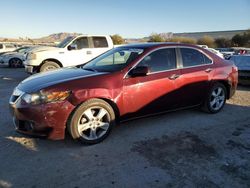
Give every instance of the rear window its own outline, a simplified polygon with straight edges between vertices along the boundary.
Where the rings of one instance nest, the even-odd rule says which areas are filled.
[[[202,65],[207,64],[211,64],[212,62],[212,60],[211,60],[206,56],[202,53],[197,50],[188,48],[181,48],[180,51],[181,49],[181,54],[183,63],[183,67],[188,67]]]
[[[108,43],[106,37],[92,37],[93,41],[94,48],[103,48],[108,47]]]

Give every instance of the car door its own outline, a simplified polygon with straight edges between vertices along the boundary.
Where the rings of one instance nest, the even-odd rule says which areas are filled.
[[[209,83],[215,70],[213,68],[213,61],[206,55],[202,52],[196,49],[187,47],[182,47],[177,49],[180,55],[181,65],[182,67],[180,71],[181,71],[181,76],[179,79],[181,86],[182,105],[183,107],[196,105],[201,104],[206,96],[207,93],[209,88]]]
[[[67,51],[66,54],[64,54],[66,57],[67,62],[64,62],[65,66],[72,66],[81,64],[85,63],[89,61],[93,58],[92,55],[90,48],[90,44],[88,37],[80,37],[76,39],[67,47]]]
[[[144,76],[131,77],[128,72],[128,76],[124,78],[123,95],[124,111],[126,115],[125,117],[127,118],[135,116],[142,116],[178,108],[180,100],[179,96],[178,87],[178,78],[181,72],[175,67],[177,66],[176,59],[176,53],[175,48],[163,48],[155,51],[146,56],[142,61],[138,63],[135,67],[148,67],[151,71],[148,75]]]

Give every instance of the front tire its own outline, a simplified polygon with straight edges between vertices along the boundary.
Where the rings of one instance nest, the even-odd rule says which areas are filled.
[[[60,68],[60,64],[59,66],[56,62],[51,61],[47,61],[41,66],[40,71],[41,72],[45,72],[53,70]]]
[[[205,111],[209,113],[218,113],[224,106],[226,101],[227,91],[224,85],[220,83],[215,83],[211,89],[210,90],[205,101],[202,109]]]
[[[100,99],[91,99],[81,104],[73,113],[68,122],[68,123],[67,127],[69,132],[73,139],[76,139],[81,141],[82,143],[87,144],[96,144],[104,140],[110,133],[112,129],[115,124],[115,114],[113,108],[106,102]]]

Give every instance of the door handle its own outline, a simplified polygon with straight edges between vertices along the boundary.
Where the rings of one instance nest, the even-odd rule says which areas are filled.
[[[86,54],[91,55],[92,53],[92,51],[87,51]]]
[[[174,80],[178,78],[179,76],[180,78],[180,75],[174,74],[172,75],[169,77],[167,77],[171,80]]]
[[[207,73],[209,73],[213,70],[211,68],[207,68],[205,71]]]

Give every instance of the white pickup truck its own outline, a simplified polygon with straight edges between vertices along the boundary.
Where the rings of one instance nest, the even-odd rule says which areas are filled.
[[[81,36],[73,37],[75,36],[68,37],[55,47],[48,47],[43,46],[34,48],[27,53],[26,59],[24,63],[25,67],[25,71],[29,73],[43,72],[62,67],[74,66],[86,63],[92,59],[105,52],[113,48],[114,47],[113,42],[110,36],[104,35],[79,35]]]

